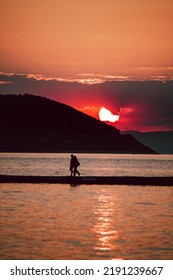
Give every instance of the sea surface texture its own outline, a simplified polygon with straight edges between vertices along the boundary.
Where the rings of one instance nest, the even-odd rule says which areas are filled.
[[[82,176],[173,176],[173,155],[143,155],[133,154],[135,155],[127,154],[76,154],[80,162],[80,165],[79,169]],[[0,174],[7,175],[32,175],[41,176],[45,175],[50,176],[65,176],[70,175],[69,166],[70,168],[70,154],[42,153],[0,153]]]
[[[140,186],[100,185],[81,185],[73,187],[69,185],[53,184],[4,184],[0,183],[0,259],[173,259],[173,187]],[[80,161],[80,172],[84,175],[114,175],[169,176],[173,175],[173,156],[148,155],[115,155],[77,154]],[[69,154],[0,154],[0,173],[12,175],[69,175]]]

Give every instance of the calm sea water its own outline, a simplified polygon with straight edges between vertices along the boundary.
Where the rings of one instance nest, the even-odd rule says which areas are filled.
[[[106,154],[76,154],[81,164],[79,168],[82,176],[100,176],[98,175],[107,176],[173,176],[173,155],[146,155]],[[69,168],[70,154],[30,154],[0,153],[0,174],[11,175],[34,175],[43,176],[41,175],[56,176],[61,175],[63,176],[70,175]]]
[[[88,185],[81,185],[73,188],[69,185],[51,184],[0,184],[0,259],[173,259],[173,187],[140,186]],[[123,155],[113,155],[79,154],[78,157],[81,163],[80,168],[82,175],[133,175],[168,176],[173,175],[173,156]],[[68,175],[70,154],[0,154],[0,174],[34,175]]]

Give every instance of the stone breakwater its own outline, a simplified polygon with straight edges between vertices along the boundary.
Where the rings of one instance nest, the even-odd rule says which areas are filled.
[[[78,177],[64,176],[30,176],[10,175],[0,175],[0,183],[31,183],[35,184],[39,183],[60,184],[66,184],[79,185],[86,184],[90,185],[94,184],[99,185],[107,184],[108,185],[140,185],[145,186],[149,185],[156,186],[173,186],[173,177],[153,177],[131,176],[82,176]]]

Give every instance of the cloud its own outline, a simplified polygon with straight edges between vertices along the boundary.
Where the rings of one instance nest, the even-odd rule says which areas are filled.
[[[21,76],[38,81],[53,81],[62,82],[73,83],[75,82],[81,84],[86,84],[91,85],[105,82],[107,80],[108,76],[106,78],[106,76],[90,74],[88,75],[89,74],[76,75],[79,77],[73,78],[69,78],[71,77],[65,78],[53,76],[47,76],[40,74],[36,74],[30,73],[26,74],[18,73],[19,74],[10,73],[0,72],[0,76],[8,77],[17,76]],[[84,78],[85,75],[88,76]]]
[[[7,81],[0,81],[0,85],[7,84],[11,84],[13,82]]]
[[[161,67],[150,67],[142,66],[144,67],[139,67],[139,69],[148,70],[152,70],[150,71],[155,70],[162,70],[166,71],[169,70],[173,70],[173,66]]]
[[[162,67],[158,68],[154,67],[140,67],[137,69],[144,70],[149,70],[153,71],[153,75],[150,75],[150,78],[146,76],[142,77],[144,78],[137,79],[135,75],[134,76],[126,75],[120,75],[100,74],[90,73],[76,74],[76,77],[67,77],[47,76],[42,74],[30,73],[16,73],[18,74],[12,73],[0,72],[0,76],[5,78],[8,77],[22,77],[38,81],[53,81],[71,83],[76,83],[90,85],[99,84],[107,82],[118,81],[151,81],[156,80],[164,82],[168,80],[172,80],[173,78],[173,67]],[[168,70],[170,72],[169,75],[166,73],[161,73],[156,74],[156,71],[161,71],[159,70],[164,70],[164,71]]]
[[[147,76],[150,76],[150,80],[154,80],[163,81],[173,80],[173,66],[161,67],[152,67],[144,66],[142,67],[138,67],[139,72],[141,72],[144,77],[146,76],[146,78],[144,78],[144,80],[147,79]]]
[[[2,76],[4,76],[7,77],[5,76],[10,77],[16,75],[14,73],[0,72],[1,77]]]

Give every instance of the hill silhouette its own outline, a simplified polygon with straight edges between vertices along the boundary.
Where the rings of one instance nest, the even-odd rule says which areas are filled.
[[[130,131],[124,131],[121,133],[126,134],[130,134],[143,144],[149,147],[159,153],[164,154],[173,154],[173,131],[164,131],[148,132]]]
[[[0,128],[1,132],[0,143],[0,151],[3,152],[101,152],[124,153],[155,153],[153,150],[143,145],[130,135],[121,135],[117,129],[112,127],[69,106],[43,97],[26,94],[24,95],[0,95]]]

